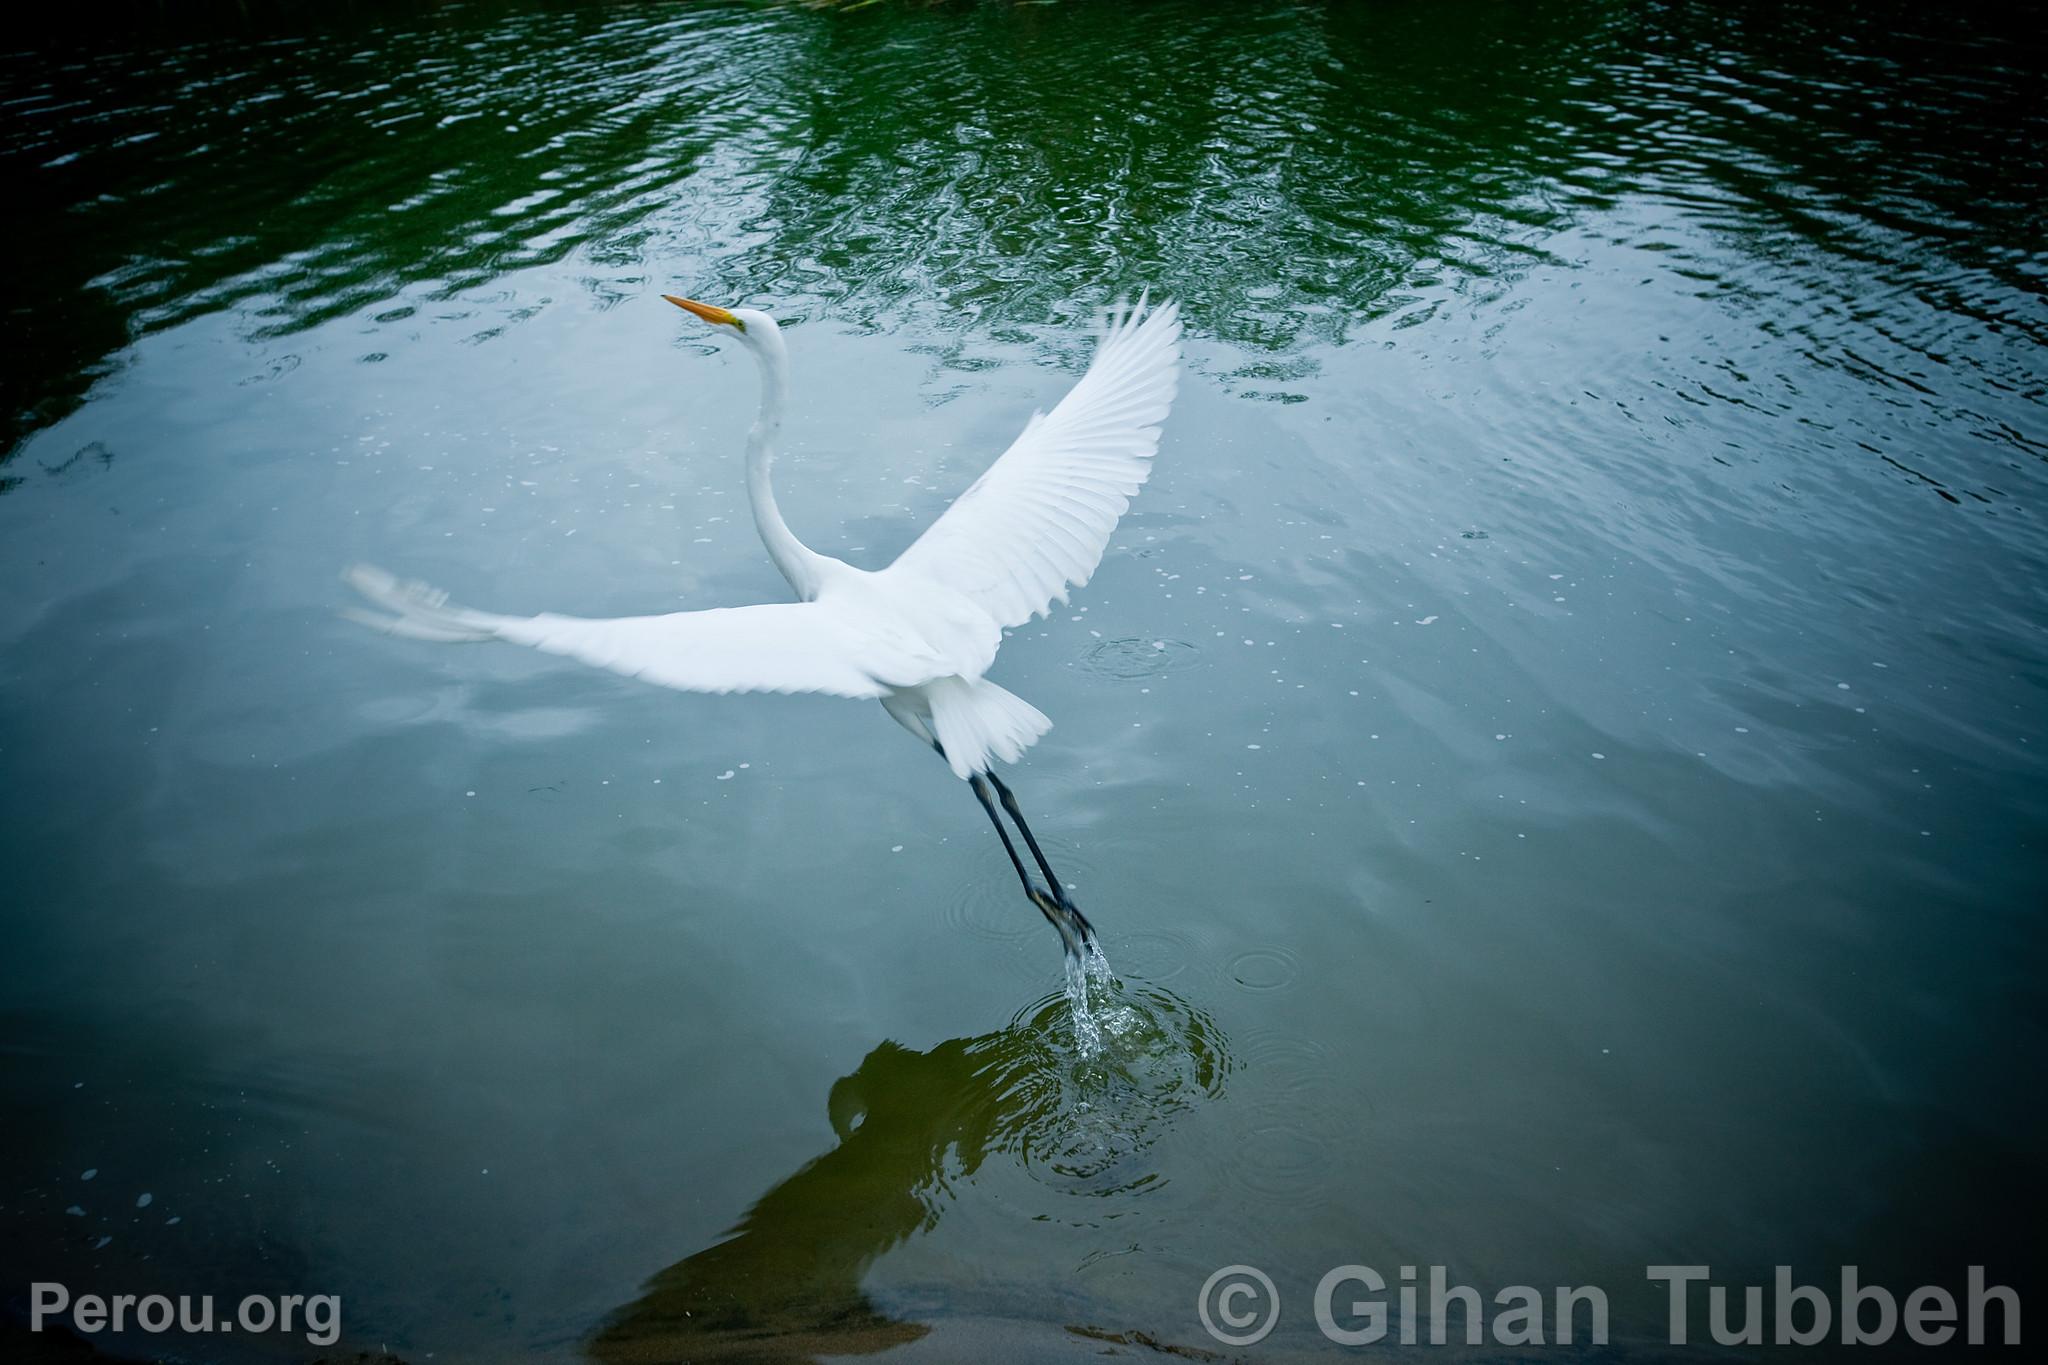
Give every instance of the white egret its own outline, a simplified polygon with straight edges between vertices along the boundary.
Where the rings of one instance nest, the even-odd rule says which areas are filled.
[[[747,440],[747,488],[756,527],[798,601],[612,619],[496,615],[454,606],[443,593],[364,565],[348,570],[347,580],[390,615],[354,610],[349,616],[392,634],[431,641],[512,641],[668,687],[703,692],[812,692],[879,700],[891,717],[939,753],[970,786],[996,828],[1027,895],[1077,954],[1093,947],[1093,932],[1051,867],[994,763],[1015,761],[1051,727],[1047,716],[986,677],[1006,628],[1021,625],[1090,579],[1128,502],[1147,477],[1177,384],[1181,331],[1176,304],[1138,305],[1111,314],[1088,370],[1051,413],[1035,413],[1012,445],[894,562],[880,571],[866,571],[805,547],[782,519],[769,479],[788,394],[787,352],[781,330],[768,314],[663,296],[710,325],[730,331],[758,362],[762,383],[759,412]],[[1048,885],[1036,885],[995,808],[991,784]]]

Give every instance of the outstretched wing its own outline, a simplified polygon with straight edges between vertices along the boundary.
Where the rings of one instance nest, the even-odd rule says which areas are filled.
[[[1049,415],[1037,413],[1009,449],[885,572],[937,581],[973,599],[1003,626],[1019,625],[1066,598],[1067,587],[1085,584],[1099,563],[1114,527],[1150,471],[1162,422],[1176,393],[1181,331],[1177,304],[1167,301],[1149,309],[1143,303],[1112,320],[1085,375]]]
[[[359,565],[346,572],[347,580],[390,615],[352,609],[350,618],[394,635],[451,642],[503,639],[671,688],[716,693],[745,691],[816,692],[855,698],[880,698],[893,686],[919,684],[947,670],[920,643],[882,625],[819,602],[770,604],[638,617],[594,619],[545,614],[522,618],[479,612],[448,604],[445,594],[420,583],[403,583],[381,570]]]

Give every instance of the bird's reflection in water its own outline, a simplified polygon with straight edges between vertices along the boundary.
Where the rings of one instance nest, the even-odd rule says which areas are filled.
[[[1220,1093],[1231,1063],[1222,1038],[1208,1016],[1156,986],[1110,986],[1096,998],[1102,1050],[1084,1061],[1073,1045],[1068,998],[1057,994],[1027,1009],[1002,1031],[915,1051],[884,1041],[831,1090],[827,1107],[839,1144],[764,1194],[725,1239],[656,1274],[642,1298],[616,1313],[586,1348],[599,1361],[806,1361],[818,1356],[867,1354],[915,1340],[929,1329],[876,1312],[860,1286],[865,1271],[880,1254],[935,1225],[962,1183],[990,1159],[1011,1159],[1054,1188],[1096,1196],[1133,1192],[1158,1179],[1143,1155],[1178,1113]]]

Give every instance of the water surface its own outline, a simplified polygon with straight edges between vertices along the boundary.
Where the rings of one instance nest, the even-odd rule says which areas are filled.
[[[1710,1263],[1731,1284],[1856,1262],[1878,1283],[1960,1285],[1967,1264],[2033,1285],[2023,1209],[2039,1196],[2044,682],[2043,119],[2034,33],[1908,6],[580,6],[507,2],[20,38],[0,63],[9,289],[0,508],[0,1020],[0,1278],[13,1314],[32,1278],[115,1292],[341,1294],[347,1347],[443,1361],[897,1352],[905,1359],[1096,1357],[1108,1332],[1209,1349],[1193,1300],[1215,1267],[1260,1265],[1288,1302],[1271,1357],[1321,1350],[1306,1301],[1331,1265],[1443,1265],[1472,1285],[1604,1285],[1621,1342],[1662,1336],[1649,1263]],[[380,562],[486,608],[629,614],[778,598],[740,487],[751,367],[657,295],[758,304],[786,319],[798,387],[780,498],[799,535],[858,564],[883,565],[1079,370],[1096,308],[1144,285],[1185,300],[1190,364],[1153,479],[1073,607],[1013,634],[994,675],[1058,722],[1013,780],[1123,978],[1128,1036],[1104,1065],[1078,1064],[1055,1001],[1060,955],[964,788],[870,707],[819,698],[679,696],[507,648],[447,649],[374,637],[339,619],[341,565]],[[301,1359],[296,1340],[179,1341],[191,1359]]]

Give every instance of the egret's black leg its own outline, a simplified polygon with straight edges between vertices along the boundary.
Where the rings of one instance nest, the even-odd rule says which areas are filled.
[[[1051,894],[1036,885],[1018,855],[1008,830],[1004,825],[989,792],[989,781],[994,781],[1028,841],[1032,838],[1016,809],[1014,798],[992,773],[977,773],[969,776],[970,786],[994,827],[1029,899],[1059,934],[1070,957],[1079,960],[1096,941],[1091,926],[1066,897],[1033,840],[1030,850],[1054,887]],[[931,746],[944,758],[944,748],[934,740]]]
[[[1085,943],[1092,944],[1096,938],[1092,926],[1067,894],[1063,884],[1051,867],[1021,811],[1013,791],[991,770],[986,775],[995,788],[1005,809],[1019,830],[1062,910],[1071,916]]]
[[[977,773],[969,778],[972,789],[995,827],[1028,898],[1060,935],[1067,952],[1077,960],[1085,956],[1085,951],[1094,941],[1093,930],[1062,895],[1049,894],[1034,883],[1015,850],[1014,844],[995,807],[983,775]]]
[[[994,787],[1003,806],[1022,835],[1030,851],[1054,893],[1062,900],[1066,899],[1062,883],[1050,866],[1022,813],[1011,789],[991,770],[985,775]]]
[[[996,810],[983,777],[977,773],[969,778],[970,785],[995,828],[1028,895],[1036,889],[1019,857],[1009,834]]]

